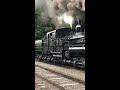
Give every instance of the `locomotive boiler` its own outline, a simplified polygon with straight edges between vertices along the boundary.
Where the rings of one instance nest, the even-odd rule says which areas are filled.
[[[62,28],[48,32],[46,38],[42,40],[41,50],[41,54],[39,55],[41,59],[40,60],[52,62],[62,64],[66,64],[71,65],[75,67],[85,68],[85,28],[81,28],[80,24],[79,26],[78,24],[75,29],[67,28]]]

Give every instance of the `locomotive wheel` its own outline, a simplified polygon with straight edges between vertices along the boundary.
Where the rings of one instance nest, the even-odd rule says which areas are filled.
[[[46,61],[46,55],[43,60]]]
[[[36,54],[36,55],[37,60],[39,55],[37,54]]]
[[[57,58],[57,64],[59,64],[59,60]]]
[[[49,62],[50,60],[47,56],[47,60],[45,61]]]
[[[41,59],[42,55],[39,55],[38,58],[39,61],[41,61]]]
[[[70,60],[66,60],[66,64],[69,65],[70,65],[71,61]]]
[[[82,60],[83,58],[81,68],[85,68],[85,59],[83,57]]]
[[[58,65],[59,64],[59,60],[57,60]]]
[[[72,59],[70,62],[71,67],[72,66],[73,66],[74,61]]]
[[[65,59],[61,62],[64,64],[66,64],[66,59]]]
[[[62,64],[62,62],[63,61],[59,60],[59,63]]]
[[[52,62],[54,62],[54,58],[52,56],[51,61]]]
[[[54,57],[53,62],[56,63],[56,58],[55,59]]]
[[[77,61],[73,61],[73,66],[76,67],[77,67]]]
[[[48,55],[47,60],[47,62],[50,62],[51,58],[51,55]]]
[[[85,59],[83,58],[81,58],[81,60],[76,62],[77,67],[84,68],[85,68]]]
[[[62,65],[64,65],[64,61],[62,60],[61,64],[62,62]]]
[[[41,60],[44,61],[44,56],[43,57],[42,55]]]
[[[55,63],[57,63],[56,57],[55,59]]]
[[[58,65],[59,61],[57,57],[56,58],[55,60]]]

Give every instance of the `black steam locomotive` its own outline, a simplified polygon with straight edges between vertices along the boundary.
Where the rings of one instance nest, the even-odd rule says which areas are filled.
[[[48,32],[46,38],[42,40],[41,50],[40,48],[40,50],[36,50],[36,55],[40,57],[41,58],[40,60],[52,62],[56,63],[65,64],[71,65],[75,67],[85,68],[85,28],[81,28],[80,24],[79,26],[78,24],[75,29],[67,28],[62,28],[52,31]]]

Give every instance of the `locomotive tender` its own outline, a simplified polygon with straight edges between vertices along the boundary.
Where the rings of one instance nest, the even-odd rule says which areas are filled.
[[[67,64],[71,65],[75,67],[85,68],[85,30],[83,27],[82,29],[80,25],[78,25],[77,24],[76,29],[66,28],[62,28],[48,32],[47,34],[47,38],[42,40],[41,53],[39,55],[41,59],[39,60],[54,62],[54,63]]]

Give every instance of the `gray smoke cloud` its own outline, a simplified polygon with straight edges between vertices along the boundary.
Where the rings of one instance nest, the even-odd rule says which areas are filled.
[[[52,18],[52,21],[56,27],[57,28],[66,27],[70,27],[73,23],[74,25],[74,20],[78,19],[78,18],[82,21],[84,22],[85,20],[85,0],[35,0],[35,8],[44,8],[43,16],[44,18],[47,17]]]
[[[35,0],[35,9],[40,8],[42,8],[45,4],[45,0]]]

